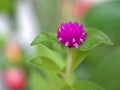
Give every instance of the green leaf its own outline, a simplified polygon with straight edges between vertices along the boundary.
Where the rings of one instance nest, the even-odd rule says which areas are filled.
[[[29,61],[28,63],[32,64],[46,71],[53,72],[57,72],[57,73],[61,71],[60,67],[58,67],[58,65],[51,60],[47,58],[43,57],[39,57],[35,58]]]
[[[31,90],[60,90],[60,88],[62,88],[64,84],[64,82],[59,78],[61,77],[59,77],[54,73],[50,72],[52,73],[44,72],[43,72],[39,70],[36,68],[35,69],[31,68],[30,69],[30,73],[28,81],[30,86],[29,86]]]
[[[45,77],[44,75],[43,77],[43,74],[38,72],[38,70],[37,72],[35,68],[35,70],[31,68],[29,74],[29,79],[28,80],[29,84],[29,88],[32,90],[45,90],[50,89],[50,87]]]
[[[54,73],[50,73],[52,72],[48,73],[47,72],[48,78],[48,85],[50,83],[51,86],[49,86],[53,89],[51,90],[60,90],[65,84],[66,83],[62,80],[64,79],[60,79],[62,78],[60,77]]]
[[[62,69],[65,67],[65,63],[64,58],[60,53],[53,51],[45,46],[41,44],[38,46],[38,48],[39,54],[38,52],[39,55],[37,56],[45,57],[51,60],[57,65],[58,65],[59,68]]]
[[[87,81],[78,81],[80,82],[75,82],[73,85],[74,89],[77,90],[104,90],[104,89],[94,83]]]
[[[83,60],[88,54],[90,51],[92,49],[98,45],[102,43],[108,44],[111,45],[113,44],[111,40],[106,36],[108,35],[105,35],[102,31],[95,29],[91,28],[87,28],[86,30],[88,34],[88,36],[81,46],[77,49],[72,49],[73,55],[72,61],[72,65],[71,69],[74,70]]]
[[[41,32],[33,41],[31,44],[32,45],[36,45],[44,42],[48,43],[45,41],[55,41],[56,39],[56,38],[55,34],[48,33],[44,32]]]
[[[73,85],[71,86],[67,86],[69,85],[64,86],[61,90],[104,90],[104,89],[94,83],[87,81],[81,81],[73,83]]]
[[[74,70],[84,59],[87,55],[88,55],[89,51],[82,51],[74,49],[72,51],[72,56],[73,54],[72,59],[72,65],[71,69]]]
[[[59,43],[56,36],[57,35],[53,33],[41,32],[33,41],[31,44],[32,45],[37,45],[41,44],[54,51],[61,53],[65,53],[65,50],[62,49],[62,44],[61,46],[60,41]]]
[[[111,45],[113,45],[112,41],[108,38],[108,36],[101,31],[93,28],[86,28],[86,30],[88,34],[88,35],[85,41],[84,42],[78,49],[82,51],[87,51],[94,48],[95,47],[100,44],[103,43]]]

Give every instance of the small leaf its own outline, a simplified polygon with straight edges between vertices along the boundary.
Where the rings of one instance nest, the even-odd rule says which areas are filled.
[[[58,42],[56,34],[54,33],[41,32],[33,41],[31,44],[32,45],[37,45],[41,44],[54,51],[56,51],[60,53],[65,53],[65,50],[62,49],[62,44],[61,44]]]
[[[43,57],[38,57],[36,58],[35,58],[29,61],[28,63],[32,64],[46,71],[53,72],[57,72],[57,73],[61,71],[60,66],[59,68],[57,64],[56,64],[51,60],[47,58]]]
[[[31,44],[32,45],[36,45],[46,41],[52,41],[56,40],[56,38],[55,34],[48,33],[44,32],[41,32],[33,41]]]
[[[45,57],[51,60],[57,65],[58,65],[59,68],[60,66],[60,69],[63,69],[65,66],[64,58],[60,53],[53,51],[47,47],[41,44],[40,44],[37,49],[38,49],[39,53],[38,52],[39,55],[37,56]]]
[[[91,28],[87,28],[86,30],[88,34],[87,38],[86,39],[83,44],[79,47],[79,50],[84,51],[90,50],[91,49],[102,43],[109,44],[109,45],[113,45],[112,41],[108,38],[108,36],[101,31],[96,29]]]
[[[81,81],[77,82],[73,83],[74,84],[70,87],[71,86],[66,86],[61,89],[61,90],[104,90],[104,89],[94,83],[87,81]],[[70,88],[71,88],[72,89],[70,89]]]
[[[73,70],[82,62],[84,58],[88,55],[89,51],[82,51],[74,49],[72,51],[73,54],[72,59],[72,65],[71,69]]]

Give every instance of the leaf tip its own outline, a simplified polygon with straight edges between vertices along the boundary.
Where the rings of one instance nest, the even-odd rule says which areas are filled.
[[[29,45],[31,46],[35,45],[34,44],[32,40],[32,43]]]
[[[114,43],[110,40],[108,40],[110,41],[105,44],[114,45]]]

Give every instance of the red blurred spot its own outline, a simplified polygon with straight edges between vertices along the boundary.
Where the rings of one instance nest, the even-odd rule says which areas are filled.
[[[9,90],[24,90],[24,89],[26,82],[26,74],[24,70],[25,69],[19,68],[8,68],[4,70],[3,75],[3,76],[5,83],[8,87],[9,88],[11,89]]]

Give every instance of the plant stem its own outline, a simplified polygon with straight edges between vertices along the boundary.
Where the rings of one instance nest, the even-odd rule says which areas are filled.
[[[72,59],[72,51],[73,50],[69,49],[67,55],[67,59],[66,72],[66,77],[65,75],[66,79],[65,77],[66,81],[69,81],[69,79],[71,71]]]

